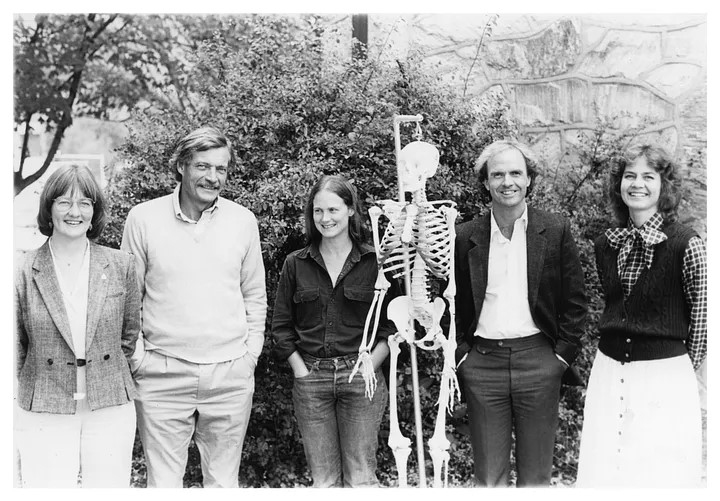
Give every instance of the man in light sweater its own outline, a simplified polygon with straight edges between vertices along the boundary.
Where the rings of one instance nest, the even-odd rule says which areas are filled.
[[[170,163],[179,183],[172,194],[139,204],[130,211],[125,225],[121,248],[134,253],[142,297],[142,331],[132,363],[139,397],[136,403],[139,430],[145,453],[149,487],[181,487],[186,466],[189,442],[193,436],[200,453],[204,487],[237,487],[242,447],[250,415],[254,385],[254,370],[263,346],[266,312],[265,276],[256,217],[245,207],[219,196],[235,158],[231,143],[221,131],[205,126],[192,132],[179,141]]]

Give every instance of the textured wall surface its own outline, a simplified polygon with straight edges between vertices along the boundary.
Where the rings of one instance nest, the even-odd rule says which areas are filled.
[[[450,81],[469,98],[480,98],[488,93],[498,93],[506,100],[536,152],[549,165],[555,164],[563,155],[570,154],[580,135],[594,128],[598,119],[612,120],[615,128],[639,127],[641,139],[663,144],[688,166],[687,176],[693,192],[693,211],[686,219],[705,235],[706,214],[707,80],[707,20],[704,14],[617,14],[613,15],[561,14],[504,14],[494,17],[488,14],[450,15],[421,14],[375,15],[370,14],[370,57],[382,51],[395,51],[399,56],[417,49],[427,61],[438,65]],[[338,26],[349,25],[349,17],[338,16]]]

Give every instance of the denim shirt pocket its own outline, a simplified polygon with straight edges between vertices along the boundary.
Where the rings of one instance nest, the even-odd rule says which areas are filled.
[[[297,290],[293,295],[293,299],[296,309],[296,319],[299,328],[306,329],[317,326],[321,320],[321,309],[319,288],[305,288]]]
[[[359,286],[344,286],[345,307],[341,314],[342,324],[348,327],[364,327],[369,310],[374,296],[375,290],[371,288]]]

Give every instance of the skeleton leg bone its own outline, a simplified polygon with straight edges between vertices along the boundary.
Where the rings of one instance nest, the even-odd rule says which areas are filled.
[[[399,425],[397,403],[397,359],[400,351],[399,343],[407,340],[409,335],[408,330],[410,319],[408,312],[408,304],[409,298],[405,296],[400,296],[391,301],[388,307],[388,316],[393,322],[399,332],[388,339],[388,343],[390,350],[390,374],[389,389],[390,411],[390,432],[388,444],[392,451],[395,459],[398,472],[398,482],[400,487],[407,487],[407,462],[410,452],[411,440],[402,435]]]

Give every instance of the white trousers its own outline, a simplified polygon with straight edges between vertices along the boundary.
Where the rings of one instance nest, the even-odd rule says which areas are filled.
[[[85,488],[112,488],[129,487],[131,475],[132,457],[136,426],[134,402],[91,411],[85,400],[79,400],[75,415],[29,412],[15,406],[15,437],[20,457],[21,483],[23,487],[72,488],[81,486]]]

